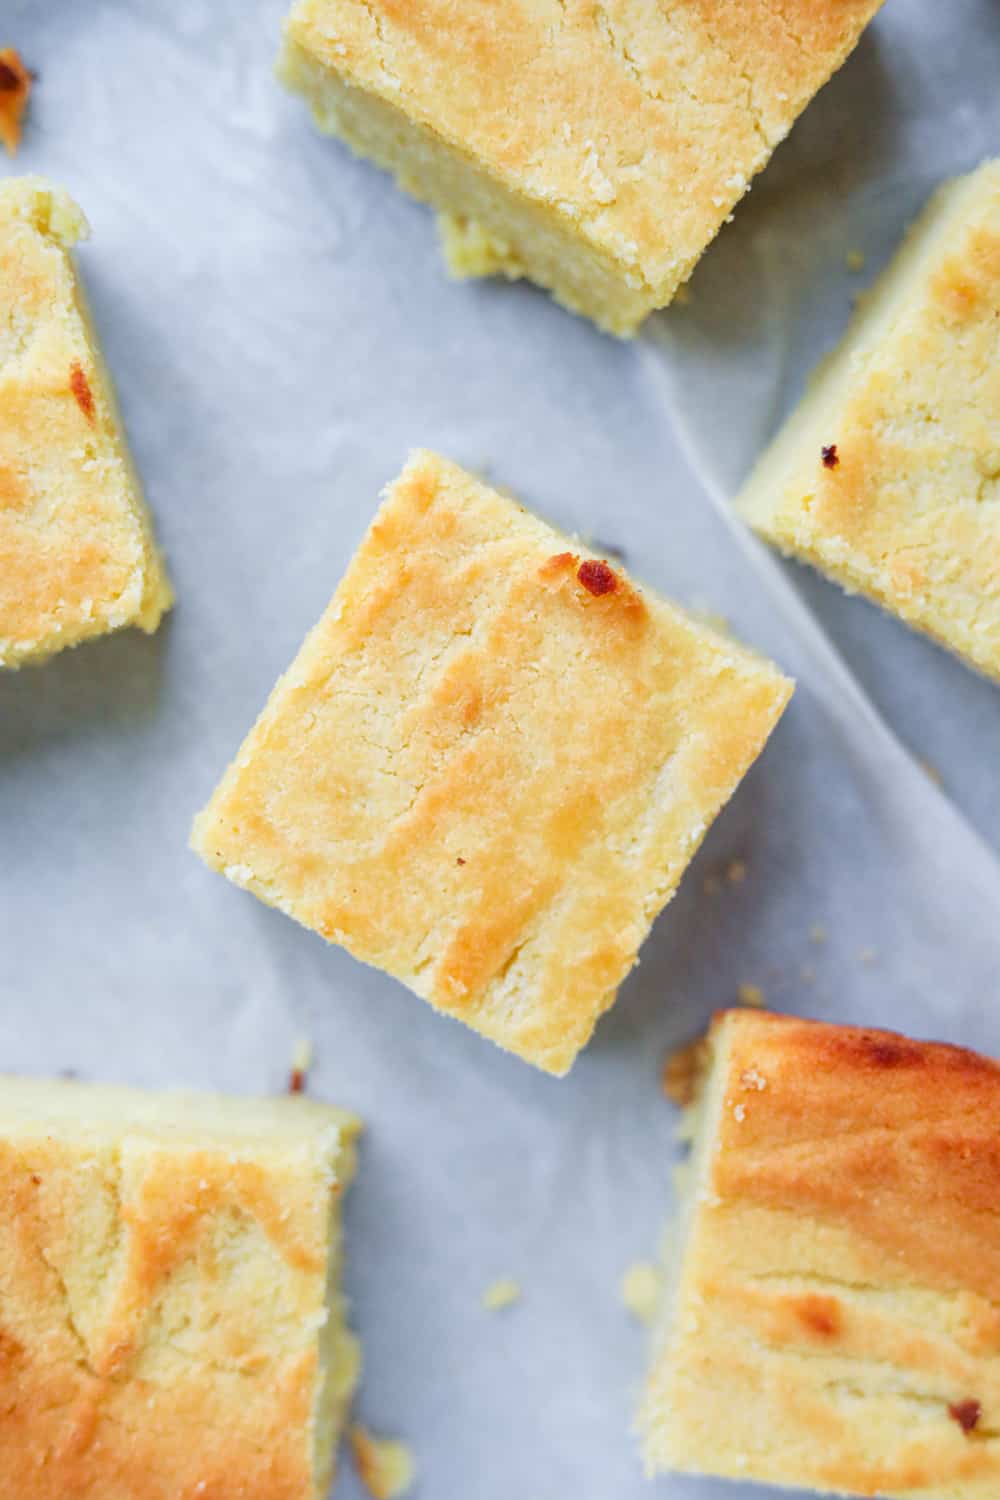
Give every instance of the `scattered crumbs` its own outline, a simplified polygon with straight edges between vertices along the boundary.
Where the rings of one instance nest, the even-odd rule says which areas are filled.
[[[355,1466],[359,1477],[373,1500],[393,1500],[409,1491],[415,1478],[415,1464],[409,1448],[398,1440],[377,1438],[359,1423],[350,1428],[350,1443]]]
[[[767,1081],[765,1076],[755,1067],[751,1067],[741,1074],[741,1083],[746,1087],[759,1091],[763,1091],[767,1086]]]
[[[703,1035],[666,1055],[662,1071],[661,1084],[664,1094],[677,1106],[683,1108],[691,1104],[696,1096],[708,1059],[708,1049],[707,1038]]]
[[[875,963],[878,957],[877,950],[871,947],[864,947],[859,951],[858,956],[859,962],[866,965],[870,965]]]
[[[944,779],[940,770],[932,762],[921,759],[919,763],[927,776],[939,787],[943,787],[944,783]]]
[[[714,896],[718,894],[721,889],[721,881],[717,874],[709,874],[704,878],[703,885],[703,889],[706,895]]]
[[[655,1322],[662,1294],[662,1276],[658,1267],[648,1262],[637,1262],[627,1269],[621,1281],[620,1293],[623,1304],[636,1320],[649,1327]]]
[[[832,444],[821,447],[821,457],[823,466],[828,470],[832,470],[838,467],[840,460],[837,444]]]
[[[731,884],[742,884],[746,878],[747,870],[747,866],[745,860],[738,858],[734,858],[728,865],[726,871],[726,879]]]
[[[304,1092],[307,1084],[309,1070],[313,1060],[313,1050],[311,1042],[306,1038],[299,1038],[293,1047],[292,1064],[289,1077],[288,1090],[289,1094],[299,1094]]]
[[[737,1104],[733,1109],[733,1115],[735,1120],[739,1123],[744,1123],[746,1116],[746,1107],[742,1104]]]
[[[978,1424],[982,1414],[982,1410],[980,1402],[974,1399],[969,1399],[948,1405],[949,1416],[958,1423],[964,1433],[968,1434],[974,1430]]]
[[[32,86],[32,74],[25,66],[17,50],[13,48],[0,49],[0,139],[11,157],[15,154],[21,141],[22,125]]]
[[[756,984],[748,983],[743,983],[738,986],[737,994],[738,1004],[750,1008],[762,1008],[765,1004],[766,997],[762,988]]]
[[[826,928],[820,924],[814,924],[809,931],[809,941],[816,946],[823,946],[827,941],[828,936]]]
[[[510,1277],[500,1277],[484,1290],[481,1300],[482,1306],[488,1311],[494,1312],[503,1310],[519,1301],[522,1295],[522,1288],[516,1280]]]
[[[863,251],[856,248],[848,249],[845,259],[847,268],[851,273],[859,273],[864,269],[866,262],[866,258]]]

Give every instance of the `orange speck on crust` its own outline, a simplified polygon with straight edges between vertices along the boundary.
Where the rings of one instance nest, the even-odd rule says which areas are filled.
[[[93,423],[95,416],[95,403],[93,393],[84,371],[80,363],[75,361],[71,366],[69,380],[72,393],[83,414],[89,422]]]
[[[959,1425],[966,1435],[972,1432],[978,1424],[982,1414],[981,1403],[973,1398],[952,1404],[948,1408],[949,1414]]]
[[[22,125],[32,86],[32,75],[23,63],[15,48],[0,49],[0,137],[9,155],[14,156],[21,141]]]
[[[841,1330],[841,1310],[839,1304],[832,1297],[817,1295],[807,1295],[795,1301],[794,1310],[801,1323],[809,1332],[822,1338],[834,1338]]]

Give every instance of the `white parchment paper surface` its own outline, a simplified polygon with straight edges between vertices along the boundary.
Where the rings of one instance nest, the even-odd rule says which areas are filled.
[[[690,303],[654,319],[637,345],[614,343],[528,287],[447,283],[430,215],[313,128],[271,77],[283,0],[0,0],[0,43],[15,43],[41,76],[18,170],[45,173],[77,195],[94,227],[80,260],[179,596],[175,615],[152,640],[129,633],[0,680],[0,1065],[8,1069],[257,1092],[283,1089],[296,1036],[314,1040],[313,1092],[357,1109],[370,1125],[349,1210],[349,1287],[366,1354],[360,1415],[411,1443],[420,1465],[420,1500],[735,1500],[744,1490],[678,1478],[647,1489],[629,1431],[646,1339],[618,1302],[621,1272],[655,1252],[668,1207],[674,1112],[659,1091],[661,1057],[751,982],[778,1008],[972,1043],[1000,1055],[1000,692],[872,608],[765,554],[730,519],[725,500],[935,181],[1000,151],[1000,7],[995,0],[891,0],[849,64],[812,106],[696,273]],[[637,577],[728,622],[800,679],[795,701],[767,752],[716,827],[591,1046],[566,1082],[544,1079],[204,869],[185,848],[189,823],[333,590],[387,483],[412,445],[432,445],[508,487],[561,527],[620,550]],[[501,1274],[523,1283],[523,1302],[500,1317],[480,1308],[483,1288]],[[705,880],[739,858],[747,878],[706,893]],[[362,1494],[345,1463],[338,1495]],[[864,272],[847,270],[847,251],[865,252]]]

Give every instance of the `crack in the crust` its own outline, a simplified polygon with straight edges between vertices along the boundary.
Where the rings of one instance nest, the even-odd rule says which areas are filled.
[[[399,88],[400,82],[398,76],[387,64],[387,41],[381,16],[377,9],[376,0],[357,0],[368,16],[371,22],[377,46],[379,65],[384,75],[390,82],[394,88]]]

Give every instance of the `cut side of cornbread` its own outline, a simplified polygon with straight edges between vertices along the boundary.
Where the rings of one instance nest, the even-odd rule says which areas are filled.
[[[212,867],[352,953],[397,977],[436,1006],[549,1072],[565,1073],[632,965],[655,916],[669,899],[709,825],[762,748],[788,700],[792,685],[771,666],[689,618],[460,469],[431,453],[417,453],[387,496],[325,615],[306,641],[194,828],[192,845]]]
[[[132,624],[152,633],[172,600],[171,590],[153,539],[151,523],[128,452],[113,393],[70,254],[71,247],[89,232],[82,213],[65,193],[34,177],[0,182],[0,668],[44,660],[63,648]]]
[[[817,371],[805,398],[761,459],[737,503],[749,523],[773,544],[817,567],[852,591],[861,592],[957,653],[978,670],[1000,680],[1000,160],[939,189],[886,274],[868,294],[841,345]]]
[[[851,1495],[937,1500],[985,1500],[1000,1493],[1000,1216],[1000,1065],[962,1049],[904,1039],[891,1033],[742,1011],[719,1016],[710,1035],[711,1064],[697,1105],[689,1188],[681,1220],[670,1236],[665,1296],[640,1423],[649,1472],[676,1470]]]
[[[32,1500],[225,1500],[326,1500],[336,1442],[358,1373],[358,1346],[346,1327],[339,1285],[341,1194],[352,1178],[358,1121],[349,1114],[304,1099],[242,1100],[2,1078],[0,1089],[0,1401],[0,1493]]]
[[[631,334],[649,311],[667,304],[804,107],[849,53],[883,0],[682,0],[668,7],[649,0],[500,0],[479,6],[449,0],[299,0],[289,16],[278,74],[310,104],[318,125],[394,173],[401,187],[438,208],[450,267],[457,275],[525,274],[612,333]]]

